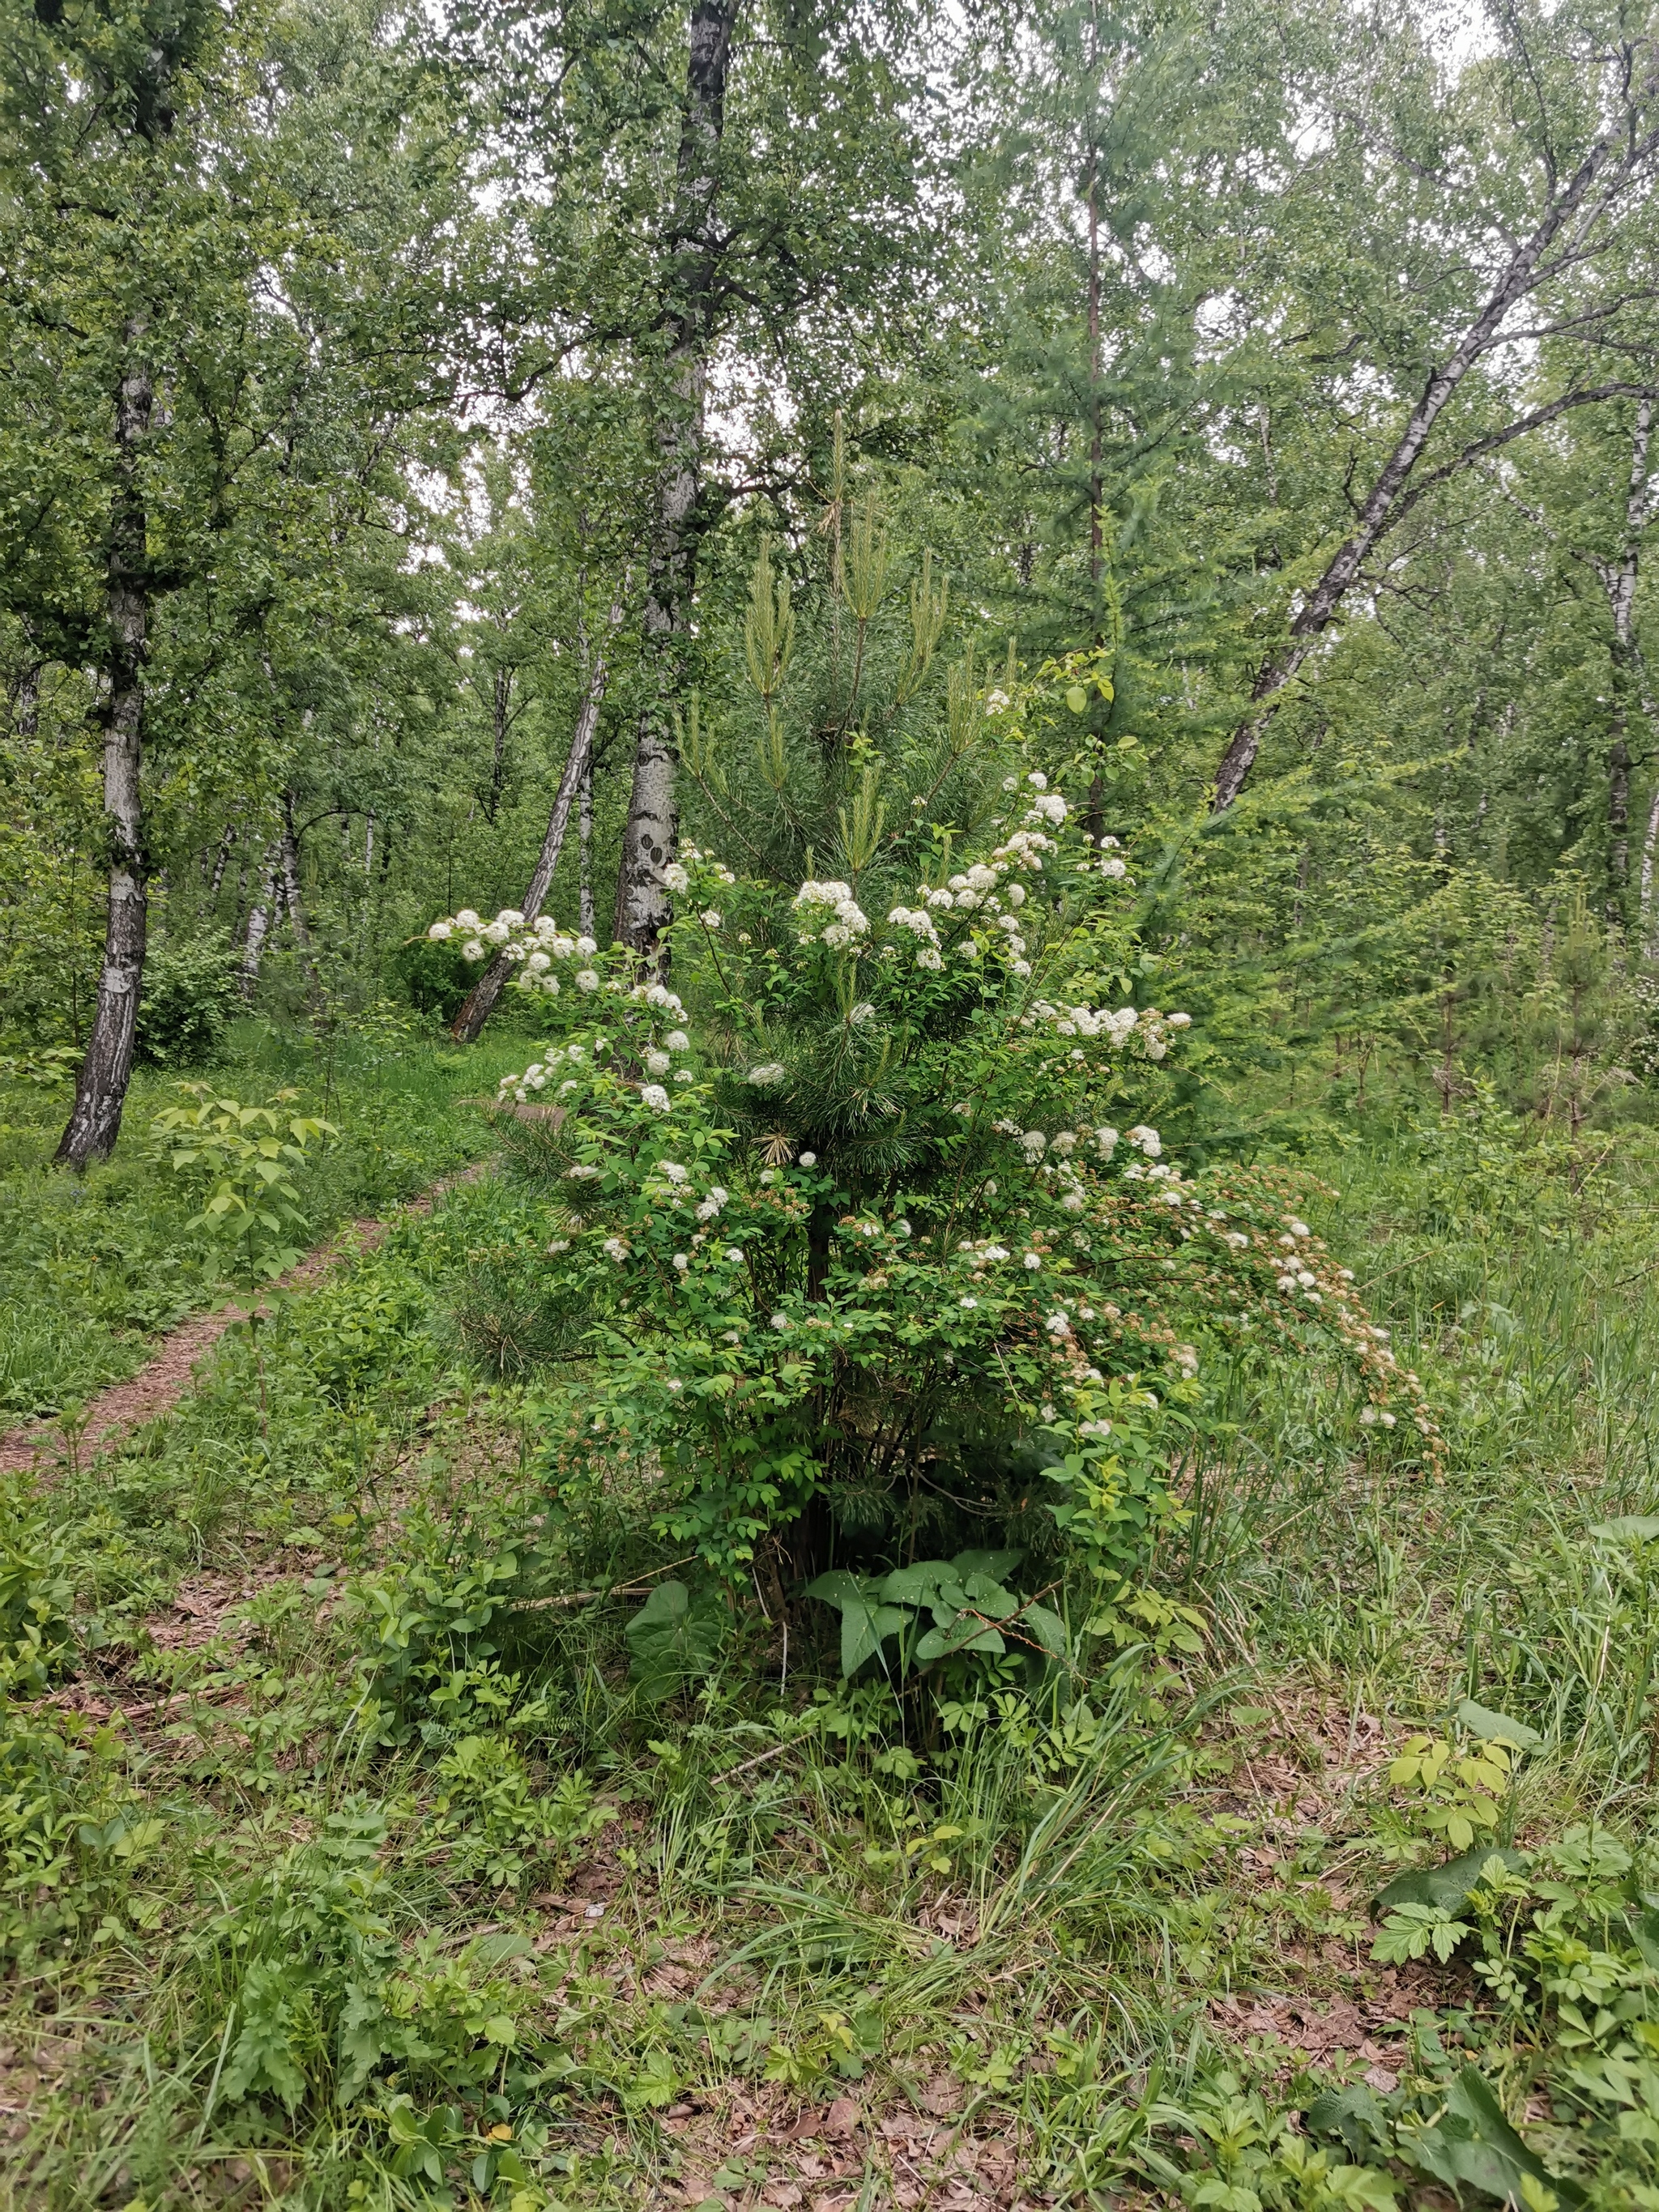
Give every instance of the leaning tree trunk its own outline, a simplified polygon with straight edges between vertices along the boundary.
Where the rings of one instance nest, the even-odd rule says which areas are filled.
[[[126,329],[127,362],[118,392],[116,412],[117,471],[106,567],[106,607],[108,629],[103,728],[104,802],[110,857],[105,953],[90,1036],[77,1080],[75,1103],[55,1158],[76,1170],[108,1157],[118,1139],[133,1060],[147,933],[146,857],[141,780],[149,605],[146,507],[140,473],[141,448],[149,428],[154,398],[150,368],[139,356],[143,326],[133,322]]]
[[[705,435],[707,380],[718,247],[714,220],[736,0],[696,0],[690,20],[685,99],[678,159],[676,202],[669,246],[672,261],[665,381],[655,431],[659,471],[642,625],[653,696],[641,715],[617,889],[613,934],[646,961],[653,961],[671,908],[661,872],[673,854],[677,831],[672,702],[681,672],[681,647],[692,606],[698,524],[696,511]]]
[[[1353,526],[1288,627],[1284,644],[1262,661],[1252,687],[1248,712],[1233,732],[1218,768],[1212,808],[1222,811],[1239,797],[1258,754],[1263,736],[1292,679],[1332,622],[1374,549],[1408,510],[1424,486],[1411,484],[1438,421],[1471,368],[1499,342],[1510,311],[1576,255],[1576,242],[1619,188],[1653,156],[1659,132],[1629,140],[1622,126],[1633,119],[1634,109],[1593,146],[1573,175],[1559,181],[1533,232],[1518,241],[1485,301],[1450,352],[1433,368],[1413,412],[1357,513]],[[1446,467],[1429,472],[1430,483],[1572,406],[1635,393],[1622,383],[1571,392],[1472,445]]]
[[[610,675],[605,651],[603,647],[593,659],[568,758],[554,800],[541,849],[525,895],[522,909],[527,921],[539,914],[551,884],[574,802],[590,775],[593,740]],[[468,994],[452,1024],[451,1036],[457,1043],[473,1042],[481,1033],[514,969],[514,963],[499,956]],[[613,635],[622,621],[623,607],[620,597],[610,609],[609,630]]]

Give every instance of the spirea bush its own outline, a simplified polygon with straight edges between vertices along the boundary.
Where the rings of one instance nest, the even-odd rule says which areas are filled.
[[[831,1558],[892,1553],[939,1497],[1042,1518],[1115,1601],[1126,1599],[1160,1528],[1179,1511],[1173,1469],[1199,1406],[1205,1341],[1261,1338],[1329,1349],[1364,1378],[1368,1412],[1437,1449],[1432,1421],[1351,1289],[1272,1178],[1225,1171],[1193,1177],[1164,1157],[1156,1116],[1188,1020],[1123,995],[1137,964],[1126,873],[1091,845],[1042,770],[1009,781],[978,849],[931,839],[933,865],[897,889],[874,867],[780,885],[687,847],[665,873],[678,908],[665,945],[676,989],[550,923],[462,914],[434,925],[507,952],[548,1006],[550,1038],[537,1058],[501,1085],[500,1119],[507,1151],[547,1203],[541,1291],[582,1369],[554,1443],[552,1475],[568,1499],[634,1460],[647,1475],[658,1530],[733,1582],[754,1570],[779,1595]]]

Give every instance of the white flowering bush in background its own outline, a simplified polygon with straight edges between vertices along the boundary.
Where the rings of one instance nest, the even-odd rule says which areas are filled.
[[[769,698],[756,798],[700,743],[687,755],[728,838],[720,860],[688,841],[664,876],[675,905],[663,981],[544,919],[460,913],[434,923],[484,956],[505,949],[548,1013],[546,1045],[501,1088],[503,1139],[538,1212],[533,1290],[564,1357],[581,1364],[555,1438],[550,1474],[568,1501],[631,1457],[650,1477],[658,1528],[734,1584],[755,1574],[771,1601],[831,1564],[994,1533],[1030,1555],[1087,1564],[1096,1623],[1120,1622],[1159,1528],[1180,1512],[1170,1472],[1201,1400],[1206,1350],[1231,1340],[1319,1344],[1363,1377],[1367,1404],[1432,1455],[1438,1443],[1421,1400],[1273,1176],[1194,1176],[1165,1155],[1158,1125],[1190,1024],[1152,1001],[1133,921],[1133,877],[1115,848],[1085,834],[1060,765],[1030,765],[1030,692],[980,695],[955,680],[931,745],[907,742],[886,764],[855,746],[791,778]],[[836,854],[838,874],[812,868],[814,853]]]

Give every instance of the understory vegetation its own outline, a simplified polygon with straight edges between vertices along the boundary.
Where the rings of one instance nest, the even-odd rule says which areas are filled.
[[[1653,0],[0,0],[0,2212],[1659,2212],[1659,713],[1652,552],[1659,517],[1659,24]]]
[[[9,1498],[4,1827],[11,2201],[31,2204],[832,2203],[1087,2202],[1380,2205],[1458,2197],[1617,2206],[1652,2202],[1659,2073],[1656,2039],[1654,1576],[1659,1566],[1646,1350],[1659,1261],[1643,1198],[1644,1151],[1571,1187],[1479,1110],[1366,1124],[1304,1185],[1314,1224],[1364,1257],[1375,1310],[1445,1417],[1450,1468],[1355,1455],[1322,1364],[1240,1358],[1219,1366],[1129,1627],[1037,1674],[983,1657],[943,1697],[866,1663],[845,1680],[837,1607],[798,1605],[787,1642],[754,1600],[699,1629],[651,1600],[687,1571],[683,1552],[647,1534],[650,1487],[623,1480],[550,1511],[544,1383],[482,1378],[465,1316],[525,1229],[521,1197],[499,1174],[462,1186],[265,1324],[266,1422],[237,1331],[178,1409],[106,1460]],[[1074,1637],[1076,1584],[981,1547],[975,1569],[1038,1589]]]

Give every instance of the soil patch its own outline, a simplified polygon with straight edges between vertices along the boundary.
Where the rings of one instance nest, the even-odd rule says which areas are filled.
[[[74,1456],[83,1462],[122,1442],[131,1431],[169,1413],[189,1388],[198,1364],[232,1325],[246,1317],[242,1308],[231,1304],[191,1317],[161,1338],[159,1352],[137,1374],[97,1394],[87,1409],[85,1424],[73,1444]],[[340,1266],[374,1249],[390,1231],[392,1219],[366,1218],[347,1224],[279,1279],[281,1288],[309,1288]],[[0,1474],[59,1470],[70,1462],[71,1441],[57,1419],[27,1423],[0,1437]],[[480,1164],[445,1180],[400,1208],[393,1218],[428,1213],[447,1190],[477,1179],[483,1169]]]

